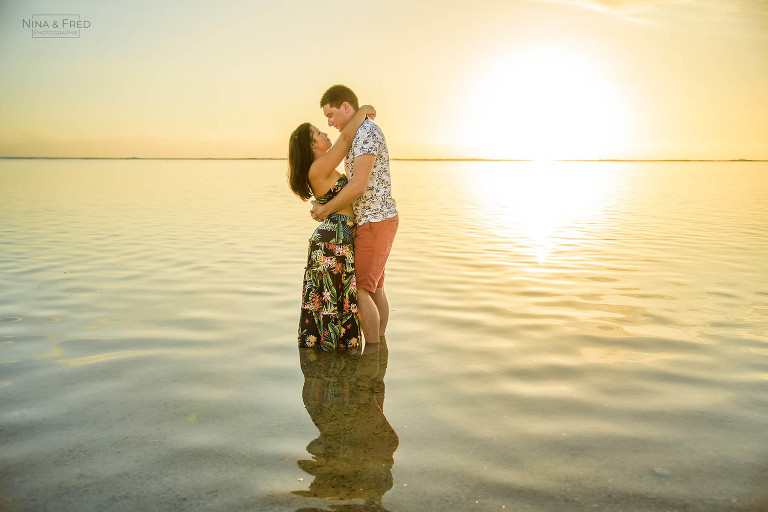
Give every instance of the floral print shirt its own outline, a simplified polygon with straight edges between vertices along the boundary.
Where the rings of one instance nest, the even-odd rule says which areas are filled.
[[[368,184],[367,190],[354,202],[353,206],[355,219],[358,225],[370,222],[379,222],[398,215],[395,201],[392,195],[388,152],[385,140],[382,132],[378,126],[367,118],[357,132],[345,160],[345,167],[348,176],[353,177],[353,163],[355,158],[364,154],[375,154],[375,161]]]

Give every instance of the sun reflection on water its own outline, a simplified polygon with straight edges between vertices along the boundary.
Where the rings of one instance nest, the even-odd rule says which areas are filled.
[[[615,191],[622,173],[613,167],[600,164],[583,163],[583,167],[575,171],[573,162],[542,161],[526,162],[499,162],[471,180],[471,185],[485,214],[488,223],[497,234],[506,238],[514,238],[526,246],[539,263],[544,263],[553,252],[565,250],[574,245],[571,241],[588,237],[596,236],[605,214],[616,200]]]

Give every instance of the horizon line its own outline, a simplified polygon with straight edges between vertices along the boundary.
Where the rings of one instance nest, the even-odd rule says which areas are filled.
[[[391,158],[392,161],[438,161],[459,162],[463,161],[472,162],[525,162],[544,161],[567,162],[768,162],[768,159],[746,159],[742,158],[726,159],[667,158],[651,159],[619,159],[615,158],[601,159],[522,159],[500,158],[469,158]],[[287,157],[56,157],[0,156],[0,160],[215,160],[219,161],[238,160],[282,160],[287,161]]]

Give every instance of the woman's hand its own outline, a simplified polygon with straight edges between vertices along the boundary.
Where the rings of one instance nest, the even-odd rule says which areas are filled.
[[[374,107],[370,105],[363,105],[359,108],[365,112],[367,118],[374,120],[376,116],[376,111]]]
[[[321,222],[327,218],[329,214],[325,212],[325,209],[323,205],[321,205],[315,201],[311,201],[312,207],[310,214],[315,221]]]

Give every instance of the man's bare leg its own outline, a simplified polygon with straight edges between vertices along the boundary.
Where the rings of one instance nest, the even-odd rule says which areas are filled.
[[[358,292],[358,312],[366,345],[373,343],[379,343],[379,329],[380,321],[378,308],[373,298],[373,294],[359,287]]]
[[[383,288],[377,288],[375,294],[373,294],[372,298],[377,308],[379,316],[379,337],[385,336],[385,334],[389,316],[389,305],[388,300]]]

